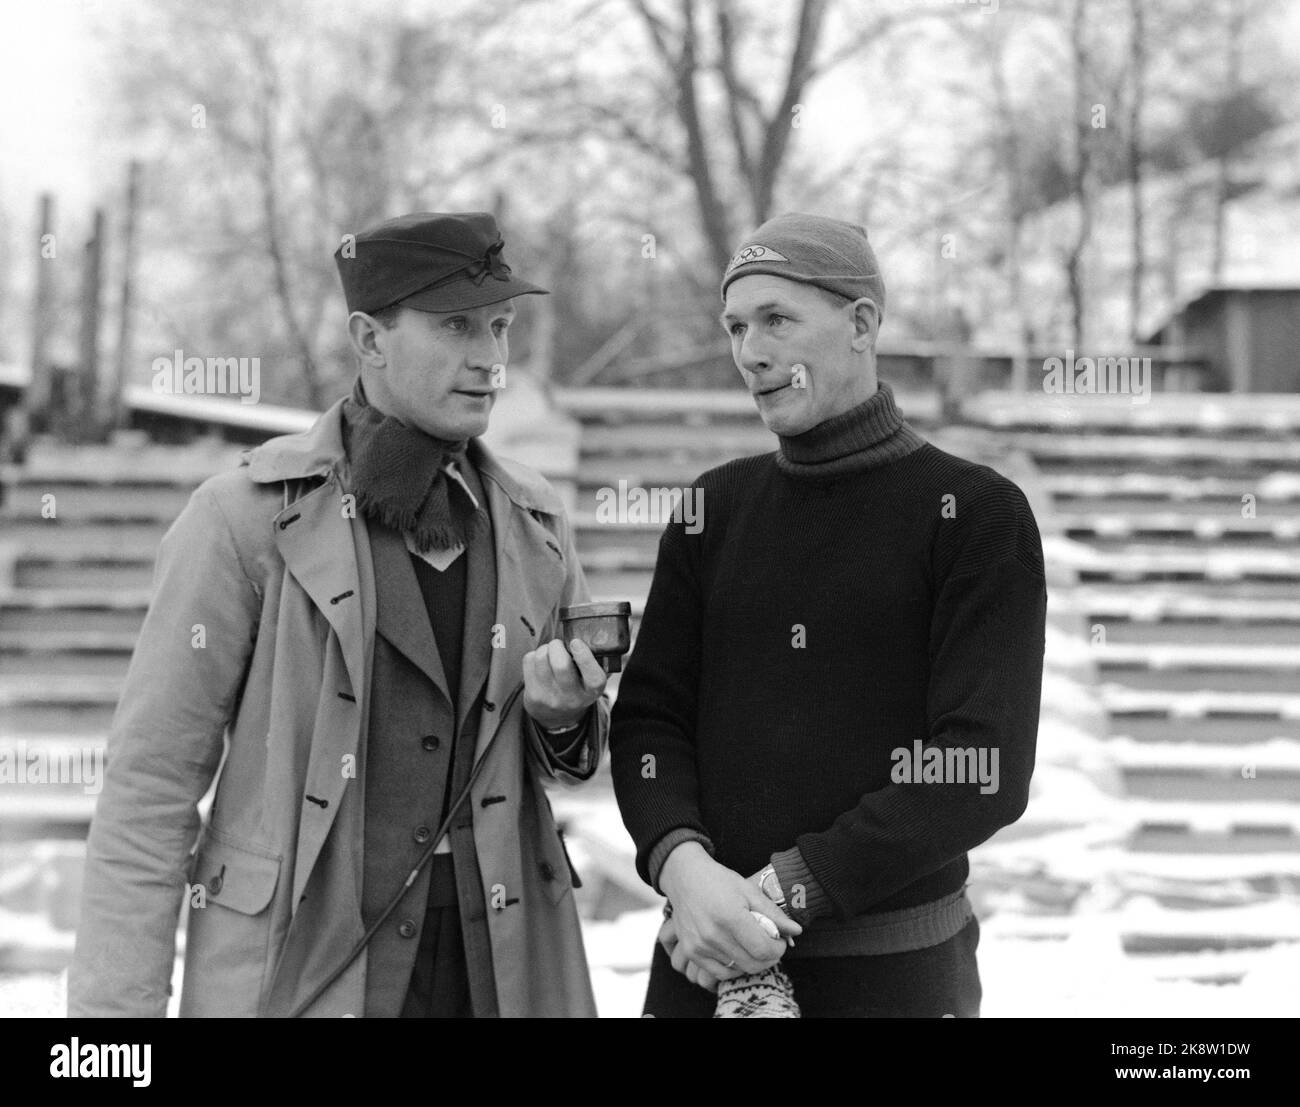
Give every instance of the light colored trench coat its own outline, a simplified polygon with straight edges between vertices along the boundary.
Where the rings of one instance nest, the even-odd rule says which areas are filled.
[[[161,1016],[167,1008],[180,906],[190,903],[182,1016],[284,1016],[324,978],[364,932],[360,910],[364,813],[357,769],[365,745],[377,603],[366,521],[348,510],[339,401],[307,432],[277,438],[245,454],[245,466],[204,482],[162,541],[154,578],[154,593],[109,737],[106,779],[89,835],[79,932],[69,979],[69,1014],[76,1016]],[[501,1016],[594,1016],[595,1009],[566,860],[541,779],[576,780],[553,759],[517,698],[507,717],[484,709],[476,742],[479,755],[500,726],[470,797],[485,901],[510,904],[486,912]],[[475,449],[494,529],[498,617],[505,643],[492,651],[485,701],[502,706],[522,677],[522,655],[558,634],[558,608],[589,599],[567,519],[557,495],[539,474]],[[311,1016],[362,1015],[367,961],[363,953],[308,1011]],[[609,708],[602,696],[587,741],[593,771],[607,742]],[[209,818],[201,829],[197,806],[221,766]],[[507,797],[484,810],[484,795]]]

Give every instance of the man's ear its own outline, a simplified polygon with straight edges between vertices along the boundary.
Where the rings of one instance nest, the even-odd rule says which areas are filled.
[[[878,335],[881,318],[879,309],[875,302],[868,297],[860,297],[851,304],[854,324],[854,337],[851,343],[852,348],[859,353],[874,349]]]
[[[376,320],[367,314],[359,311],[355,311],[348,317],[347,326],[350,344],[363,365],[375,368],[383,368],[386,363],[386,358],[381,337],[382,327]]]

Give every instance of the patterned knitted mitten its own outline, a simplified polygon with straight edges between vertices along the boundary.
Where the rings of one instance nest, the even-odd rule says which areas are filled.
[[[792,982],[778,964],[756,974],[744,975],[719,983],[714,1018],[801,1018],[800,1009],[795,999]]]

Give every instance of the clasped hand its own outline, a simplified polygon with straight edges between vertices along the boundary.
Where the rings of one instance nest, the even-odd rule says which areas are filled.
[[[762,891],[756,882],[714,861],[698,842],[689,842],[675,848],[660,873],[660,884],[672,905],[672,916],[666,919],[657,937],[675,969],[693,983],[714,993],[720,981],[762,971],[779,961],[787,949],[787,939],[801,934],[803,929],[780,910]],[[750,912],[756,911],[773,921],[782,937],[772,939]]]

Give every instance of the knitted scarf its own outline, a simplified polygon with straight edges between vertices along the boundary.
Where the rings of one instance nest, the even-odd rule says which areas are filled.
[[[449,441],[435,438],[375,409],[368,403],[359,376],[351,394],[342,406],[343,434],[357,506],[364,516],[411,536],[420,552],[452,548],[463,543],[475,509],[456,481],[449,479],[444,468],[450,461],[464,466],[467,440]]]
[[[896,405],[892,389],[887,382],[879,379],[877,391],[860,404],[798,435],[781,437],[776,463],[783,472],[796,477],[836,477],[885,464],[903,457],[925,444],[925,440],[905,421]]]

